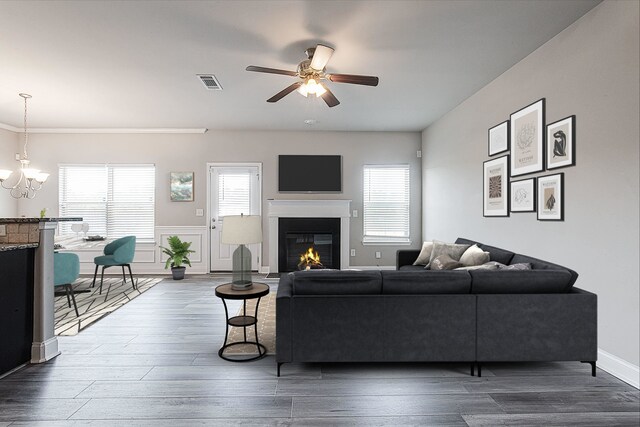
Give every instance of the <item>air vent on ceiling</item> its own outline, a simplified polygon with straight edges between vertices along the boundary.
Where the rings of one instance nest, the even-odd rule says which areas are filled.
[[[216,78],[213,74],[201,74],[197,75],[208,90],[222,90],[222,88],[220,84]]]

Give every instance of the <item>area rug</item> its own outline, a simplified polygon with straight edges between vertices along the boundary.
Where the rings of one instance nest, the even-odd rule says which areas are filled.
[[[136,291],[132,287],[129,279],[125,284],[121,277],[110,277],[104,279],[102,294],[99,294],[99,279],[94,288],[90,288],[93,278],[78,279],[73,285],[79,316],[76,315],[73,304],[69,307],[64,292],[55,297],[55,335],[71,336],[75,335],[95,322],[113,312],[159,283],[163,278],[155,278],[133,277],[137,284]],[[107,296],[107,289],[111,287]],[[90,292],[77,292],[87,290]],[[62,287],[56,290],[61,291]]]
[[[260,299],[260,303],[258,309],[258,337],[259,343],[263,344],[267,350],[267,354],[275,354],[275,340],[276,336],[275,332],[275,316],[276,296],[275,292],[271,292],[266,296]],[[258,351],[255,345],[246,344],[234,346],[225,351],[223,355],[257,355]],[[244,340],[243,327],[231,327],[229,333],[227,343],[242,341]],[[247,300],[246,310],[248,315],[254,316],[257,299]],[[255,334],[254,325],[247,328],[247,337],[249,341],[255,341]],[[243,310],[241,306],[236,315],[242,315]]]

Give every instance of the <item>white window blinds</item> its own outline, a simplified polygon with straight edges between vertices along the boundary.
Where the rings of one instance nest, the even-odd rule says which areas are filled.
[[[364,191],[363,216],[364,230],[363,243],[408,243],[410,235],[410,188],[409,165],[364,165]]]
[[[221,170],[218,176],[218,201],[219,217],[244,214],[251,215],[251,192],[252,176],[251,171],[236,170],[232,171]]]
[[[134,235],[139,239],[154,239],[155,195],[155,165],[60,165],[59,170],[59,213],[61,217],[81,217],[90,225],[89,234],[94,235],[98,234],[113,238]],[[73,234],[70,227],[71,223],[61,222],[60,227],[60,234]]]

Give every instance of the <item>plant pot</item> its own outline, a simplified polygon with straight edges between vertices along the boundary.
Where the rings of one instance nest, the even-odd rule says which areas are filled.
[[[174,280],[180,280],[184,279],[185,275],[186,267],[171,267],[172,275]]]

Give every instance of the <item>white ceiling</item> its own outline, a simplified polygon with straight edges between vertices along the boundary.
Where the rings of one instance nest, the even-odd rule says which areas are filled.
[[[0,2],[0,123],[21,128],[23,104],[18,92],[30,93],[29,124],[36,128],[207,128],[211,129],[420,131],[540,46],[596,5],[598,0],[471,1],[159,1]],[[374,75],[381,79],[378,87],[328,83],[341,105],[329,109],[321,99],[305,98],[295,92],[273,105],[264,101],[295,81],[295,77],[247,72],[245,66],[254,65],[292,70],[305,58],[304,50],[320,42],[335,47],[335,52],[327,67],[327,72]],[[206,91],[195,74],[215,73],[224,91]],[[319,121],[312,127],[303,123],[306,118]]]

